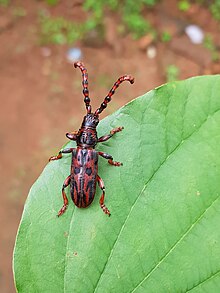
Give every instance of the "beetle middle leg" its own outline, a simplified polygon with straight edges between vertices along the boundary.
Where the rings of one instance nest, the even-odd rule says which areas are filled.
[[[98,139],[98,142],[102,142],[106,141],[111,138],[114,134],[123,130],[125,128],[123,127],[119,127],[112,129],[110,132],[110,134],[106,135],[103,136]]]
[[[57,156],[53,156],[49,158],[49,161],[61,159],[62,158],[62,154],[69,153],[70,153],[76,148],[69,148],[61,150]]]
[[[104,202],[105,194],[105,188],[103,180],[97,175],[97,179],[99,186],[101,189],[103,193],[102,194],[99,201],[101,209],[102,209],[104,213],[109,215],[109,216],[111,215],[109,209],[105,206]]]
[[[106,159],[108,159],[108,163],[111,165],[116,166],[122,166],[123,164],[124,163],[113,161],[113,157],[110,155],[106,153],[102,152],[98,152],[99,155]]]
[[[62,215],[66,210],[68,206],[68,199],[67,197],[64,189],[70,184],[70,174],[65,180],[63,184],[62,191],[63,201],[64,203],[62,207],[58,213],[57,217],[58,215],[58,217]]]

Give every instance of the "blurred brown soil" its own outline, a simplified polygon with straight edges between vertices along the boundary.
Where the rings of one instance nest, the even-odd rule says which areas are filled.
[[[79,21],[85,19],[86,15],[78,1],[65,1],[53,8],[49,8],[41,1],[14,0],[8,8],[0,8],[0,96],[1,100],[0,115],[0,152],[1,156],[0,175],[1,184],[0,227],[0,292],[4,293],[15,292],[11,267],[13,246],[23,207],[29,189],[47,163],[48,157],[58,152],[62,145],[66,142],[65,133],[78,129],[85,111],[81,91],[81,74],[66,61],[66,53],[69,47],[50,45],[51,55],[45,58],[42,49],[38,44],[38,15],[39,9],[49,9],[52,15],[61,15]],[[117,33],[117,16],[107,14],[105,20],[107,28],[106,41],[101,46],[95,38],[90,44],[77,43],[73,45],[81,48],[83,55],[82,59],[88,70],[90,95],[93,107],[98,107],[112,84],[119,76],[128,73],[135,77],[135,83],[132,87],[126,83],[119,88],[105,112],[106,116],[132,99],[160,85],[165,82],[166,70],[167,66],[171,64],[178,66],[180,73],[179,79],[184,79],[196,75],[218,73],[219,69],[219,63],[213,63],[210,51],[201,45],[193,45],[184,34],[184,28],[187,24],[195,23],[201,26],[205,33],[209,33],[213,36],[216,43],[220,46],[218,23],[213,20],[207,9],[193,5],[187,13],[180,12],[177,8],[177,0],[163,1],[147,14],[148,17],[159,33],[166,31],[172,36],[172,40],[166,43],[158,41],[153,44],[158,52],[155,58],[149,59],[146,54],[146,47],[153,41],[148,37],[139,41],[134,41],[130,35],[119,37]],[[15,16],[15,10],[18,6],[25,8],[26,16],[21,17]]]

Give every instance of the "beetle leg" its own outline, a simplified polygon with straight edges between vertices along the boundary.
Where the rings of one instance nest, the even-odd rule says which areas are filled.
[[[121,131],[125,128],[123,127],[119,127],[112,129],[110,132],[110,134],[106,135],[103,136],[98,139],[98,142],[102,142],[106,141],[110,138],[116,133]]]
[[[49,158],[49,161],[61,159],[62,157],[62,155],[61,150],[57,156],[53,156]]]
[[[124,163],[113,161],[113,157],[110,155],[106,153],[102,152],[98,152],[99,155],[106,159],[108,159],[108,163],[114,166],[122,166],[123,164]]]
[[[58,217],[62,215],[66,210],[68,206],[68,199],[64,190],[70,183],[70,174],[65,180],[63,184],[62,191],[63,201],[64,203],[62,207],[58,213],[57,217],[58,215]]]
[[[77,135],[78,131],[73,131],[75,132],[67,133],[66,132],[66,136],[68,139],[76,141],[77,137]]]
[[[110,216],[111,215],[109,210],[108,209],[105,205],[104,203],[105,193],[105,188],[103,180],[97,175],[97,179],[100,189],[101,187],[102,193],[102,194],[99,201],[101,209],[102,209],[104,213]]]
[[[49,158],[49,161],[61,159],[62,157],[63,152],[65,154],[66,153],[70,153],[75,149],[73,148],[69,148],[61,150],[57,156],[53,156]]]

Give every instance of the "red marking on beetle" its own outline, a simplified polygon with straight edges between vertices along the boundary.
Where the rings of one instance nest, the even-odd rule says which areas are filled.
[[[119,127],[111,130],[109,134],[103,136],[98,139],[96,128],[99,122],[99,115],[107,106],[116,90],[122,82],[129,81],[132,85],[134,82],[134,78],[128,75],[121,76],[115,83],[97,110],[93,114],[90,102],[88,84],[88,76],[87,71],[82,62],[75,62],[73,67],[78,67],[82,73],[82,81],[84,101],[86,107],[87,113],[83,120],[81,127],[78,131],[71,132],[66,134],[67,138],[76,141],[77,147],[75,148],[70,148],[61,150],[58,155],[50,158],[49,161],[61,159],[63,154],[68,153],[72,153],[71,173],[64,182],[62,190],[63,201],[64,203],[58,214],[59,217],[65,212],[68,206],[68,199],[64,190],[69,184],[71,197],[75,205],[80,208],[87,208],[92,202],[95,195],[97,181],[102,191],[102,194],[100,198],[100,206],[104,213],[110,216],[110,212],[104,203],[105,195],[105,189],[103,180],[98,175],[98,159],[99,155],[108,160],[108,164],[115,166],[121,166],[122,163],[113,161],[113,157],[106,153],[96,151],[95,147],[97,143],[106,141],[111,138],[114,134],[123,130],[123,127]]]

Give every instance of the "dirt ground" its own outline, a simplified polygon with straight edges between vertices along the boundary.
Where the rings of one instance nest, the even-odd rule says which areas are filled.
[[[13,0],[7,8],[0,7],[0,97],[1,101],[0,114],[0,154],[1,158],[0,173],[1,198],[0,213],[0,292],[5,293],[15,292],[11,267],[14,242],[26,197],[30,188],[48,161],[48,157],[56,153],[66,141],[65,133],[79,128],[83,116],[85,112],[81,86],[81,73],[72,66],[66,59],[66,53],[70,46],[49,45],[44,48],[38,44],[38,9],[47,9],[52,15],[73,18],[77,16],[78,20],[83,20],[86,16],[82,9],[79,1],[61,1],[57,6],[50,8],[42,1]],[[166,70],[169,65],[174,65],[179,68],[179,79],[184,79],[192,76],[204,74],[215,74],[219,72],[220,66],[219,62],[213,61],[211,50],[206,48],[202,45],[193,45],[184,33],[185,25],[193,23],[198,24],[203,30],[205,34],[210,34],[213,38],[218,55],[220,46],[219,31],[219,24],[212,17],[207,8],[194,5],[186,12],[180,12],[177,7],[177,0],[162,1],[145,14],[159,33],[167,30],[172,38],[167,42],[157,40],[151,44],[157,52],[155,58],[149,58],[146,53],[149,43],[147,38],[134,41],[129,34],[122,38],[118,36],[116,24],[118,20],[116,15],[106,14],[106,41],[101,45],[94,42],[89,46],[79,42],[71,46],[82,50],[82,60],[86,65],[89,75],[89,85],[90,95],[93,107],[98,107],[113,83],[121,75],[128,73],[135,77],[135,85],[129,86],[125,83],[118,90],[102,117],[112,112],[134,98],[166,82]],[[15,16],[15,8],[25,8],[25,16]]]

